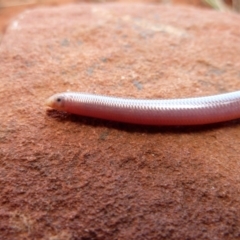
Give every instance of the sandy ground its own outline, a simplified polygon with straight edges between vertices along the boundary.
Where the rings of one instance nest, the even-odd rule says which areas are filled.
[[[131,125],[72,115],[46,109],[43,102],[52,94],[68,90],[136,98],[167,98],[199,96],[228,92],[240,89],[240,27],[240,16],[232,13],[225,14],[211,10],[190,7],[155,4],[99,3],[55,6],[43,6],[20,13],[4,31],[0,51],[0,106],[0,239],[166,239],[240,239],[240,167],[239,156],[240,120],[206,126],[192,127],[155,127]]]

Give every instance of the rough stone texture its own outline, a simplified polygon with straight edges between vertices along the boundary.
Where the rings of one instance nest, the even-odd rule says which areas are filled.
[[[4,32],[9,21],[20,12],[21,12],[25,9],[29,9],[35,7],[45,5],[61,5],[69,3],[92,2],[94,3],[99,2],[107,2],[107,0],[53,0],[41,0],[32,1],[33,4],[26,4],[26,3],[31,1],[13,0],[0,0],[0,42],[1,40],[1,33]],[[212,8],[207,3],[202,0],[149,0],[140,0],[143,2],[156,3],[177,4],[183,4],[195,6],[199,7]],[[139,2],[139,0],[117,0],[115,1],[122,2]],[[227,1],[230,6],[231,4],[231,0]],[[109,2],[112,0],[108,0]]]
[[[129,125],[70,115],[46,110],[44,106],[45,99],[54,93],[69,90],[111,95],[141,98],[169,98],[207,95],[240,89],[240,17],[233,14],[223,14],[212,11],[181,7],[135,4],[98,4],[94,5],[73,5],[56,8],[41,8],[23,13],[12,23],[2,41],[0,52],[0,100],[1,104],[0,113],[0,239],[224,239],[240,239],[240,162],[239,158],[240,124],[239,120],[215,125],[195,127],[153,127]]]
[[[0,0],[0,41],[1,39],[1,33],[4,32],[9,22],[12,19],[18,14],[26,9],[30,9],[38,6],[47,5],[53,6],[51,5],[59,5],[76,2],[80,2],[80,0],[31,0]],[[197,1],[202,1],[200,0],[184,0],[186,1],[190,1],[190,4],[194,4],[197,5]]]

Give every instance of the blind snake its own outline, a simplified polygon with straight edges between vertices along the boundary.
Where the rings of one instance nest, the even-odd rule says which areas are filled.
[[[104,119],[122,122],[146,125],[197,125],[221,122],[240,118],[240,91],[239,91],[216,95],[190,98],[170,99],[155,99],[157,100],[121,98],[74,92],[66,92],[53,95],[46,101],[46,105],[54,109],[80,115]]]

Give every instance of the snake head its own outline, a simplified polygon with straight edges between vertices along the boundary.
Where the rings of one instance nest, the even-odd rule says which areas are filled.
[[[65,100],[64,95],[60,93],[61,94],[56,94],[50,97],[46,100],[45,105],[51,108],[58,110],[64,111],[64,104]]]

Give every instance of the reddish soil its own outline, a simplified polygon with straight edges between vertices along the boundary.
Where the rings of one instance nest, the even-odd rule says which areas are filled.
[[[63,5],[71,3],[89,2],[100,2],[96,0],[36,0],[32,0],[33,4],[24,4],[25,1],[25,3],[29,3],[32,1],[12,0],[1,0],[0,3],[0,34],[1,32],[5,32],[6,28],[11,20],[12,19],[21,12],[22,12],[26,9],[30,9],[35,8],[41,6],[52,6]],[[174,4],[183,4],[201,7],[210,7],[207,4],[200,0],[172,0],[171,3]],[[142,2],[156,3],[160,3],[160,1],[158,0],[142,0]],[[119,2],[138,2],[140,1],[134,0],[119,0]]]
[[[137,98],[168,98],[198,96],[227,92],[240,89],[240,16],[232,13],[225,14],[211,10],[193,8],[185,6],[166,6],[155,4],[105,4],[84,4],[36,8],[22,13],[12,21],[4,35],[0,47],[0,100],[1,104],[0,113],[0,239],[143,239],[240,239],[240,120],[206,126],[192,127],[147,127],[100,120],[45,110],[44,99],[55,93],[68,90]]]

